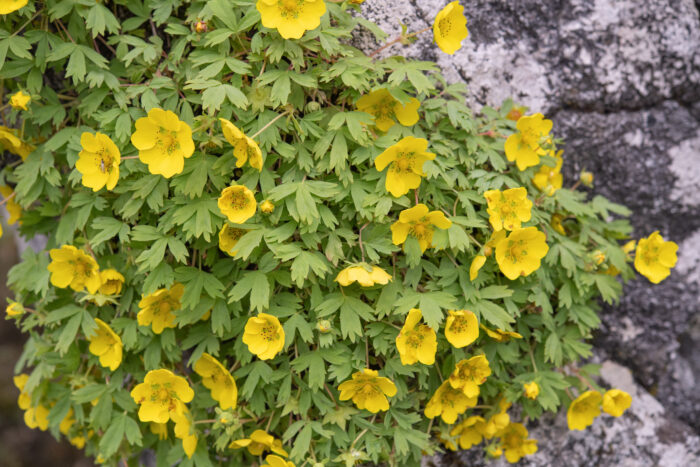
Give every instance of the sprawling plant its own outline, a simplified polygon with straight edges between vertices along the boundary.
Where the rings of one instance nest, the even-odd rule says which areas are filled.
[[[599,298],[612,303],[622,290],[617,277],[630,278],[633,244],[620,245],[630,234],[626,208],[562,185],[562,157],[549,120],[506,102],[500,109],[485,108],[476,116],[465,104],[465,85],[446,83],[434,63],[364,53],[351,45],[353,31],[364,28],[382,42],[386,35],[359,15],[358,1],[282,0],[139,1],[0,1],[0,97],[9,102],[3,109],[0,143],[11,156],[0,173],[1,197],[24,237],[47,237],[46,251],[27,250],[8,276],[15,295],[6,312],[29,337],[14,378],[27,424],[63,436],[105,465],[138,465],[145,451],[154,452],[158,465],[352,465],[363,461],[416,466],[424,453],[483,444],[490,456],[504,455],[511,463],[538,450],[523,422],[566,406],[571,429],[585,429],[602,410],[617,417],[630,405],[629,395],[616,389],[602,393],[590,376],[595,367],[575,364],[592,353],[587,340],[598,325]],[[676,245],[655,234],[638,242],[636,268],[656,283],[675,265]],[[441,50],[453,54],[467,34],[461,6],[455,1],[437,14],[433,34]],[[405,33],[387,45],[409,42],[417,33]]]

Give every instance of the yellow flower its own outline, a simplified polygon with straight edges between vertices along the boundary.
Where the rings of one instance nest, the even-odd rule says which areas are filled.
[[[99,289],[101,282],[99,267],[94,258],[71,245],[64,245],[57,249],[50,249],[51,262],[47,268],[51,274],[50,283],[56,287],[65,288],[69,286],[75,291],[81,291],[86,288],[92,295]]]
[[[28,110],[27,105],[31,99],[31,95],[26,94],[21,90],[14,94],[10,98],[10,104],[13,109],[18,110],[24,110],[24,111]]]
[[[424,162],[435,159],[435,154],[426,151],[428,146],[428,141],[422,138],[417,138],[410,136],[404,138],[381,153],[375,160],[375,165],[378,171],[383,171],[388,165],[385,184],[387,190],[395,197],[399,197],[407,193],[411,189],[418,188],[421,182],[421,177],[425,176],[423,169]]]
[[[347,267],[340,272],[334,280],[343,286],[348,286],[354,282],[356,282],[363,287],[370,287],[378,284],[385,285],[392,280],[392,276],[388,274],[385,270],[377,266],[369,265],[365,263],[360,263],[359,265]]]
[[[69,439],[69,443],[74,446],[78,449],[83,449],[86,443],[86,438],[83,436],[78,435],[80,436],[70,437]]]
[[[559,214],[553,214],[550,223],[551,227],[556,231],[562,235],[566,235],[566,231],[562,223],[563,219],[564,221],[564,216],[563,216]]]
[[[485,263],[487,258],[483,255],[476,255],[472,261],[470,267],[470,280],[473,281],[478,277],[478,273]]]
[[[598,392],[589,390],[578,396],[570,405],[567,411],[567,421],[569,430],[578,430],[582,431],[592,424],[595,418],[600,415],[600,408],[602,399],[602,395]]]
[[[273,213],[275,209],[275,205],[271,202],[269,200],[265,200],[260,204],[260,208],[261,212],[268,214]]]
[[[260,13],[263,26],[272,29],[277,29],[280,35],[286,39],[297,39],[301,38],[305,31],[316,29],[320,24],[320,18],[326,13],[326,6],[324,0],[257,0],[256,7]]]
[[[179,283],[175,283],[168,289],[160,289],[142,298],[139,303],[140,310],[137,315],[138,324],[142,326],[151,326],[154,334],[161,334],[165,328],[173,328],[177,326],[174,324],[175,316],[173,312],[180,309],[180,300],[184,292],[184,286]]]
[[[387,397],[393,397],[397,391],[395,384],[387,378],[378,376],[378,371],[365,368],[361,371],[357,372],[352,375],[352,380],[345,381],[339,385],[340,395],[339,397],[342,402],[351,399],[358,409],[365,409],[372,413],[376,413],[380,411],[387,411],[389,408]]]
[[[29,375],[25,374],[21,374],[13,377],[13,382],[14,384],[20,392],[17,403],[19,408],[23,410],[29,409],[31,404],[31,397],[29,393],[24,392],[24,388],[28,379],[29,379]]]
[[[175,424],[174,429],[174,435],[182,440],[183,449],[187,457],[190,459],[195,451],[198,439],[192,425],[191,416],[187,408],[183,407],[181,411],[173,411],[170,415]]]
[[[258,429],[253,432],[250,437],[233,441],[229,446],[229,448],[236,449],[246,447],[250,454],[254,456],[259,456],[266,451],[271,451],[280,455],[287,457],[288,453],[283,448],[281,440],[276,439],[265,431]]]
[[[18,10],[23,7],[28,3],[28,0],[0,0],[0,14],[5,15],[13,12]]]
[[[546,165],[542,165],[539,170],[532,179],[533,183],[537,188],[548,196],[553,196],[556,191],[562,187],[563,181],[563,177],[560,171],[563,163],[563,159],[557,155],[555,157],[557,161],[555,167],[551,167]]]
[[[636,241],[634,240],[630,240],[623,245],[622,249],[626,254],[628,260],[631,259],[631,253],[635,251],[636,247]]]
[[[433,226],[442,229],[448,229],[453,223],[440,211],[429,211],[426,205],[422,204],[417,204],[416,206],[402,211],[399,216],[399,220],[391,226],[393,244],[398,245],[405,242],[409,234],[418,240],[422,252],[432,245],[432,240],[434,232]]]
[[[506,156],[509,161],[516,161],[517,168],[521,171],[540,163],[540,155],[544,154],[544,150],[540,147],[541,142],[547,138],[552,128],[552,121],[547,119],[539,112],[531,116],[524,116],[518,119],[517,124],[518,133],[509,136],[505,143],[505,150]]]
[[[75,424],[74,413],[73,409],[71,407],[68,412],[59,425],[59,432],[67,436],[69,432],[71,427]]]
[[[449,343],[458,348],[462,348],[472,343],[478,338],[479,334],[478,320],[473,312],[468,310],[448,310],[448,315],[445,326],[445,335]]]
[[[265,464],[262,464],[261,467],[296,467],[295,464],[291,461],[286,460],[276,455],[270,454],[265,459]]]
[[[593,186],[594,176],[592,172],[586,171],[582,171],[580,174],[580,181],[584,186],[589,187],[589,188]]]
[[[634,265],[636,270],[654,284],[657,284],[670,275],[670,269],[674,267],[677,261],[677,255],[678,245],[671,241],[664,241],[663,237],[656,231],[648,237],[639,240],[635,255]]]
[[[524,456],[536,453],[538,449],[536,440],[531,439],[527,439],[528,433],[527,429],[521,423],[511,423],[500,433],[501,441],[501,448],[504,451],[506,459],[509,463],[516,463]]]
[[[7,200],[5,203],[5,207],[10,217],[7,220],[8,224],[11,225],[21,220],[22,208],[16,201],[14,195],[13,197],[14,191],[10,186],[5,185],[0,187],[0,193],[3,198]]]
[[[477,427],[485,422],[484,418],[480,416],[470,416],[454,427],[450,432],[450,436],[458,436],[460,448],[464,450],[469,449],[473,446],[481,443],[483,439],[483,435]]]
[[[6,308],[6,313],[8,317],[15,317],[23,315],[25,311],[23,306],[20,303],[16,302],[11,302]]]
[[[490,216],[489,220],[495,231],[506,230],[515,230],[521,228],[521,223],[529,221],[531,217],[532,202],[527,197],[527,190],[523,187],[504,190],[502,193],[500,190],[490,190],[485,192],[484,196],[488,203],[487,212]]]
[[[538,397],[540,390],[540,388],[536,381],[530,381],[532,382],[525,383],[523,384],[524,392],[526,397],[534,400]]]
[[[541,260],[547,253],[549,249],[546,243],[546,235],[538,230],[536,227],[528,227],[513,231],[507,238],[500,240],[496,246],[496,259],[502,273],[511,280],[514,280],[521,276],[526,276],[537,270],[540,266]]]
[[[420,106],[420,102],[417,98],[412,98],[405,104],[403,104],[393,97],[389,91],[384,88],[380,88],[365,95],[358,99],[356,105],[358,110],[370,114],[374,117],[375,126],[381,131],[386,132],[395,125],[397,119],[401,125],[408,127],[416,124],[419,120],[418,110]]]
[[[218,199],[218,206],[221,212],[227,217],[230,222],[238,224],[242,224],[254,215],[257,208],[257,204],[253,192],[245,186],[241,185],[233,185],[224,189]]]
[[[99,293],[106,295],[116,295],[120,294],[125,279],[123,275],[114,269],[107,269],[100,272],[101,281],[101,285],[99,289]]]
[[[135,402],[140,405],[138,415],[141,422],[148,422],[165,423],[171,419],[173,414],[182,414],[186,408],[184,404],[190,402],[194,396],[194,392],[185,378],[176,375],[166,369],[150,370],[146,375],[143,383],[136,385],[130,393]]]
[[[610,389],[603,394],[602,405],[603,411],[615,417],[619,417],[631,406],[632,398],[628,393],[619,389]]]
[[[152,433],[158,436],[159,440],[164,440],[168,438],[168,430],[167,423],[150,422],[149,426],[151,433]]]
[[[216,359],[207,353],[203,353],[199,360],[194,364],[194,371],[201,376],[203,385],[211,390],[211,397],[220,404],[221,409],[236,408],[237,398],[237,387],[234,379],[228,370]]]
[[[232,257],[236,255],[237,251],[234,249],[238,241],[248,230],[233,227],[225,223],[219,233],[219,249]]]
[[[98,326],[95,335],[89,338],[90,343],[89,348],[90,353],[99,357],[99,361],[102,366],[110,368],[111,371],[115,371],[120,365],[122,360],[122,354],[123,348],[121,339],[111,328],[107,323],[95,317],[95,321]]]
[[[468,397],[477,397],[480,392],[479,386],[484,383],[491,374],[491,370],[488,361],[484,355],[478,355],[458,362],[448,381],[452,388],[460,390]]]
[[[29,408],[25,411],[24,416],[25,423],[30,429],[38,428],[42,431],[47,431],[49,423],[48,416],[49,412],[49,408],[42,405],[39,405],[35,407]]]
[[[237,160],[236,166],[241,167],[247,162],[254,168],[261,172],[263,166],[263,162],[261,149],[255,141],[244,134],[241,130],[228,120],[221,118],[220,119],[224,136],[229,143],[234,147],[233,153]]]
[[[498,342],[506,342],[513,338],[521,339],[522,335],[516,332],[510,331],[506,331],[498,329],[493,330],[488,328],[484,325],[480,323],[480,327],[487,333],[487,335]]]
[[[243,341],[248,347],[249,351],[262,360],[267,360],[273,358],[283,349],[285,340],[285,332],[278,318],[272,315],[264,313],[260,313],[257,317],[250,317],[247,322],[244,330]]]
[[[477,397],[467,397],[461,390],[453,388],[446,380],[436,391],[427,403],[424,413],[428,418],[434,418],[439,415],[446,424],[454,424],[458,416],[466,412],[467,409],[473,407],[477,404]]]
[[[151,174],[159,174],[167,178],[182,172],[184,167],[184,159],[192,156],[195,148],[191,130],[188,124],[180,120],[175,113],[157,108],[153,108],[148,112],[148,116],[140,118],[135,123],[136,130],[131,137],[131,142],[139,151],[139,158],[141,162],[148,165],[148,169]]]
[[[468,35],[468,31],[466,26],[467,20],[463,13],[463,8],[458,1],[453,1],[441,10],[436,16],[433,28],[434,39],[440,49],[444,52],[451,55],[461,48],[461,43]]]
[[[22,160],[25,160],[30,153],[36,148],[32,145],[24,142],[16,136],[17,131],[0,125],[0,143],[4,149],[16,155],[20,156]]]
[[[407,315],[404,325],[397,337],[395,342],[399,353],[402,365],[410,365],[419,362],[428,365],[432,365],[435,361],[435,356],[437,349],[437,336],[435,331],[429,326],[425,324],[418,324],[423,316],[420,309],[411,309]]]
[[[82,174],[82,184],[96,192],[105,186],[107,190],[112,190],[116,185],[120,175],[119,169],[121,158],[120,151],[113,141],[105,134],[98,132],[94,135],[85,131],[81,136],[81,144],[82,150],[78,153],[79,158],[75,166],[78,171]]]
[[[507,427],[510,422],[510,418],[506,411],[512,405],[504,400],[506,399],[500,399],[499,404],[501,410],[497,413],[493,415],[483,423],[478,423],[477,428],[486,439],[491,439]]]

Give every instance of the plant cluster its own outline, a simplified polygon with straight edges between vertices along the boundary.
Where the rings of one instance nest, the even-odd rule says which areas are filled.
[[[446,83],[434,63],[364,53],[351,45],[354,30],[368,29],[381,43],[387,36],[359,14],[359,1],[307,0],[112,1],[106,4],[82,0],[0,1],[0,98],[4,99],[0,143],[13,157],[0,172],[1,200],[25,237],[47,236],[46,252],[27,250],[8,276],[15,296],[6,313],[29,336],[14,378],[27,425],[63,436],[105,465],[137,465],[144,450],[155,452],[158,466],[269,465],[353,465],[364,462],[418,466],[422,454],[483,444],[488,455],[513,462],[538,450],[525,421],[567,407],[570,429],[585,429],[602,410],[620,417],[632,400],[617,388],[603,393],[590,376],[596,368],[576,363],[592,354],[587,340],[598,325],[599,298],[611,303],[621,294],[621,279],[631,278],[634,245],[624,206],[563,186],[561,142],[552,135],[552,121],[508,103],[474,114],[465,104],[465,85]],[[678,248],[655,233],[639,242],[634,259],[636,269],[655,283],[669,275]],[[437,13],[433,32],[438,47],[453,54],[468,34],[458,1]],[[419,33],[404,33],[378,50],[409,41]]]

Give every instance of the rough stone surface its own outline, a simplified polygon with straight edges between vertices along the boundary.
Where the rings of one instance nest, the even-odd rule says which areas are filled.
[[[568,434],[562,418],[542,423],[539,436],[544,440],[532,465],[700,465],[696,457],[686,463],[684,456],[697,456],[699,441],[686,430],[700,431],[700,319],[700,2],[689,0],[488,0],[462,0],[471,36],[454,56],[443,54],[433,43],[430,31],[409,47],[396,45],[382,52],[438,62],[448,80],[467,82],[473,106],[497,106],[508,96],[529,107],[532,112],[543,112],[554,121],[554,132],[565,140],[565,176],[571,182],[584,167],[595,174],[594,192],[631,207],[635,238],[656,231],[679,244],[679,262],[669,279],[656,286],[641,278],[627,284],[621,304],[602,310],[603,325],[595,338],[599,358],[611,359],[630,368],[640,396],[632,421],[601,419],[593,429],[582,434]],[[390,2],[365,2],[362,12],[395,38],[403,21],[412,32],[430,25],[436,13],[448,2],[441,0],[398,0]],[[650,438],[632,437],[645,415],[642,410],[659,424]],[[360,35],[357,42],[368,52],[376,47],[369,35]],[[661,443],[668,457],[658,456],[648,443]],[[469,465],[478,461],[465,454],[461,459]],[[611,442],[623,455],[609,452]],[[689,442],[672,441],[685,436]]]

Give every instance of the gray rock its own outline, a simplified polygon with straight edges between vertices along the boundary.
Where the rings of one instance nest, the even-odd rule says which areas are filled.
[[[539,438],[543,441],[532,465],[699,465],[697,449],[700,442],[689,430],[700,431],[700,393],[696,388],[700,378],[700,12],[700,2],[689,0],[505,0],[462,0],[471,34],[454,56],[443,54],[433,43],[430,31],[410,46],[395,45],[381,53],[385,56],[395,54],[438,62],[449,81],[468,83],[471,104],[497,106],[508,96],[553,119],[555,133],[565,139],[565,174],[570,186],[584,167],[595,174],[594,192],[631,207],[636,239],[657,230],[666,238],[679,243],[679,263],[669,278],[657,286],[641,278],[627,283],[621,304],[602,309],[603,325],[595,337],[598,355],[630,367],[640,396],[632,413],[635,418],[601,419],[585,433],[569,434],[562,418],[541,422]],[[428,26],[447,0],[399,0],[392,2],[365,2],[362,12],[395,38],[403,21],[412,32]],[[356,42],[368,52],[378,46],[369,35],[360,34]],[[458,461],[477,466],[480,459],[468,451]],[[656,427],[647,437],[636,437],[634,431]],[[665,451],[657,451],[653,443],[660,443]]]

